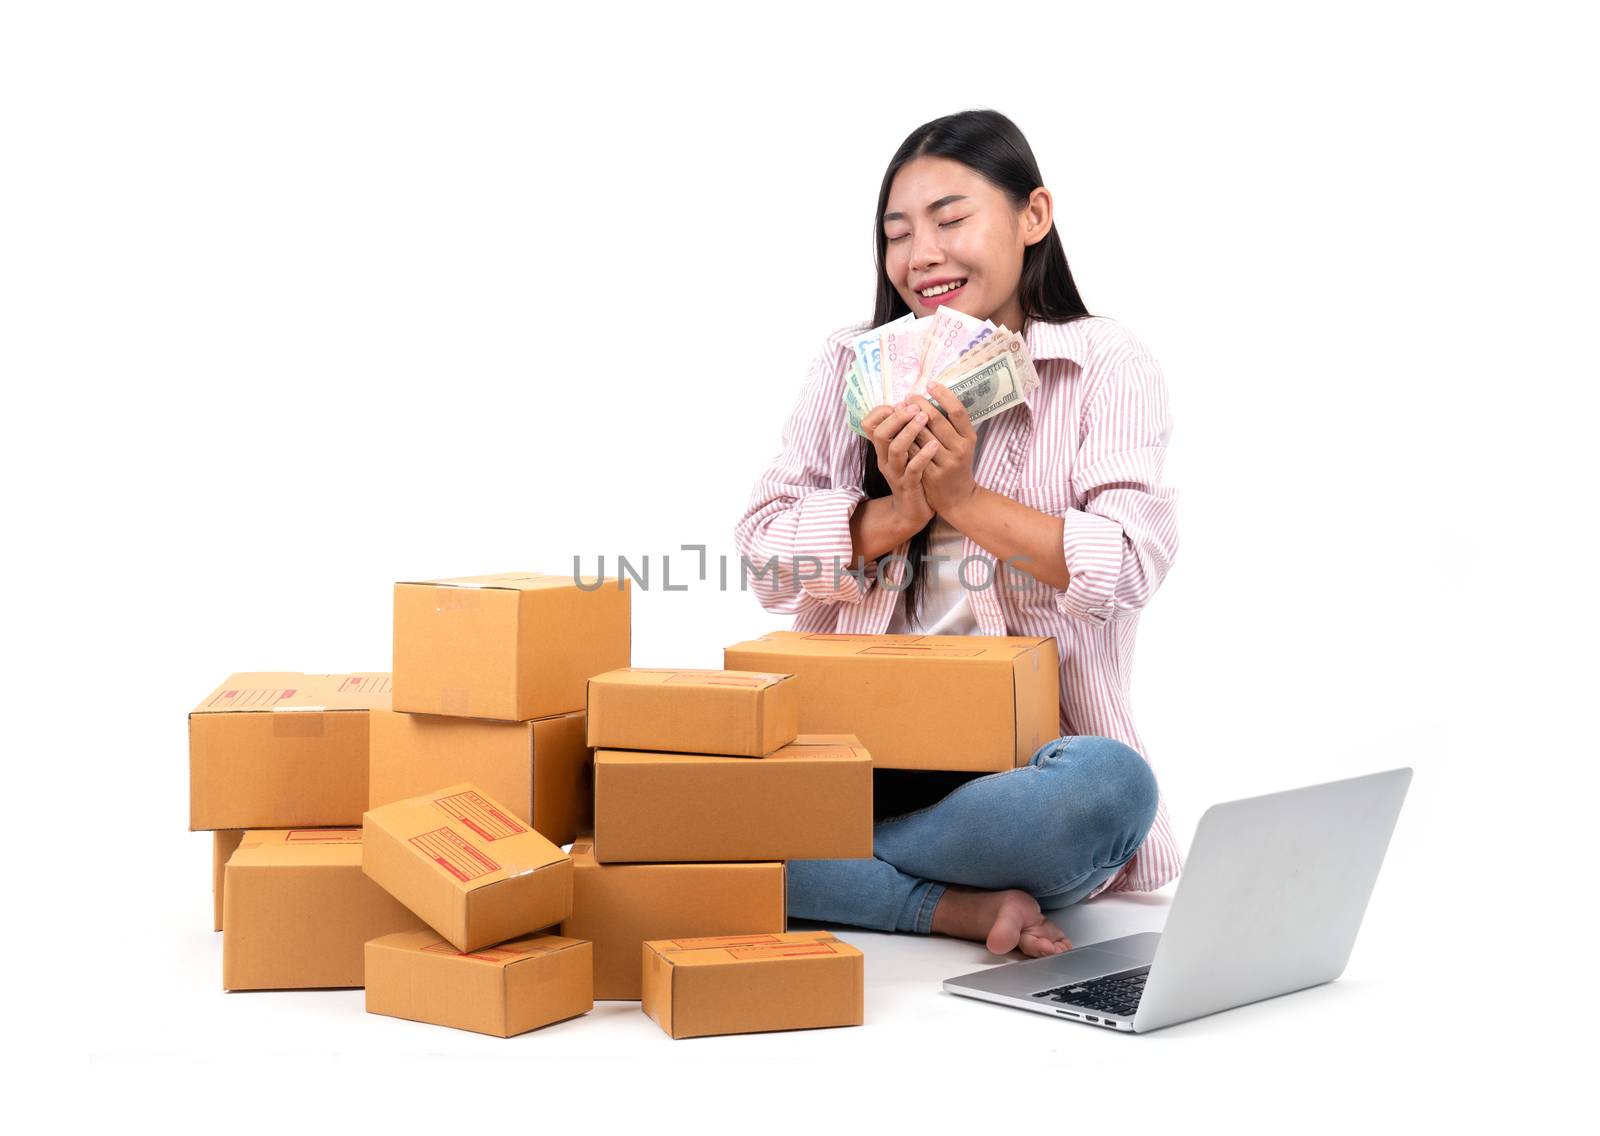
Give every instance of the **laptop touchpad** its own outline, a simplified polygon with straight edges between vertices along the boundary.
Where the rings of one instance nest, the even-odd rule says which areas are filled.
[[[1050,973],[1053,978],[1089,978],[1109,974],[1143,965],[1139,960],[1130,957],[1092,948],[1078,948],[1053,957],[1048,960]]]

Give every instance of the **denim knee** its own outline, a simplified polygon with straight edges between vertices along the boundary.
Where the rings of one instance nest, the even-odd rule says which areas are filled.
[[[1071,773],[1073,812],[1078,818],[1089,816],[1105,826],[1108,833],[1119,834],[1119,863],[1132,856],[1154,822],[1160,792],[1154,774],[1141,754],[1116,739],[1094,736],[1061,737],[1039,748],[1031,762],[1036,766]]]

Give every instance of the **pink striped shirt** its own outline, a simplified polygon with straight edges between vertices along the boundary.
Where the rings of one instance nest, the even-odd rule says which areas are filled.
[[[1128,685],[1139,615],[1167,573],[1177,551],[1176,490],[1161,482],[1171,425],[1165,381],[1158,363],[1130,332],[1109,317],[1090,317],[1063,323],[1031,322],[1024,334],[1042,384],[1024,404],[993,418],[974,473],[977,483],[1040,511],[1064,518],[1063,548],[1070,581],[1063,591],[1015,572],[996,577],[996,558],[966,538],[963,565],[979,635],[1055,636],[1061,653],[1061,734],[1111,736],[1149,757],[1132,719]],[[734,535],[739,552],[757,568],[775,557],[775,571],[751,576],[750,584],[766,611],[795,615],[793,629],[812,632],[884,633],[902,592],[878,585],[876,565],[868,565],[866,584],[847,572],[851,559],[850,515],[864,497],[861,485],[863,444],[844,421],[843,379],[852,361],[851,337],[871,328],[864,323],[833,332],[814,361],[782,433],[781,450],[760,477]],[[1131,861],[1094,891],[1154,891],[1177,876],[1183,864],[1162,793],[1152,829]],[[904,580],[904,560],[887,560],[883,578],[896,587]],[[894,550],[903,559],[910,542]]]

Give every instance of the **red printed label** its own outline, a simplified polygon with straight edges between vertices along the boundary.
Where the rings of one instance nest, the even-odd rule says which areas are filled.
[[[840,758],[853,758],[856,752],[847,746],[820,746],[800,745],[791,743],[791,745],[768,757],[789,757],[797,759],[822,760]]]
[[[339,693],[376,694],[389,692],[391,688],[390,675],[351,675],[345,677],[338,687]]]
[[[782,940],[772,934],[758,934],[754,935],[738,935],[716,936],[669,940],[676,949],[689,949],[747,947],[774,945],[782,945]]]
[[[858,654],[865,655],[887,655],[937,657],[973,657],[983,654],[983,648],[964,648],[949,646],[926,646],[905,645],[863,648]]]
[[[466,882],[498,870],[500,866],[446,826],[411,838],[411,843],[442,869],[460,881]]]
[[[747,687],[764,687],[770,680],[765,676],[740,676],[723,673],[699,674],[687,672],[675,674],[664,680],[664,683],[678,683],[702,685],[721,685]]]
[[[268,709],[281,702],[296,696],[297,688],[246,689],[237,688],[220,691],[208,702],[207,706],[228,709]]]
[[[827,955],[835,955],[839,953],[831,943],[825,942],[782,944],[776,946],[738,947],[728,948],[727,953],[735,959],[749,959]]]
[[[435,799],[434,804],[448,815],[470,829],[486,841],[493,841],[529,831],[518,820],[507,814],[476,792],[469,791]]]

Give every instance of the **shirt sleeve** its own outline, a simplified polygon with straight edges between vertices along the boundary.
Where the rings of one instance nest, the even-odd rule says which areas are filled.
[[[1069,577],[1068,587],[1055,595],[1057,610],[1069,617],[1100,625],[1138,611],[1150,600],[1177,554],[1176,490],[1162,483],[1166,450],[1172,427],[1165,380],[1157,362],[1146,353],[1129,360],[1090,394],[1072,478],[1072,500],[1078,504],[1065,512],[1062,548]]]
[[[773,613],[799,613],[823,603],[860,603],[873,585],[866,572],[852,573],[851,514],[866,495],[861,488],[857,436],[845,425],[842,398],[847,359],[829,344],[816,356],[782,432],[780,451],[758,478],[745,513],[734,529],[735,544],[743,559],[741,569],[763,608]]]

